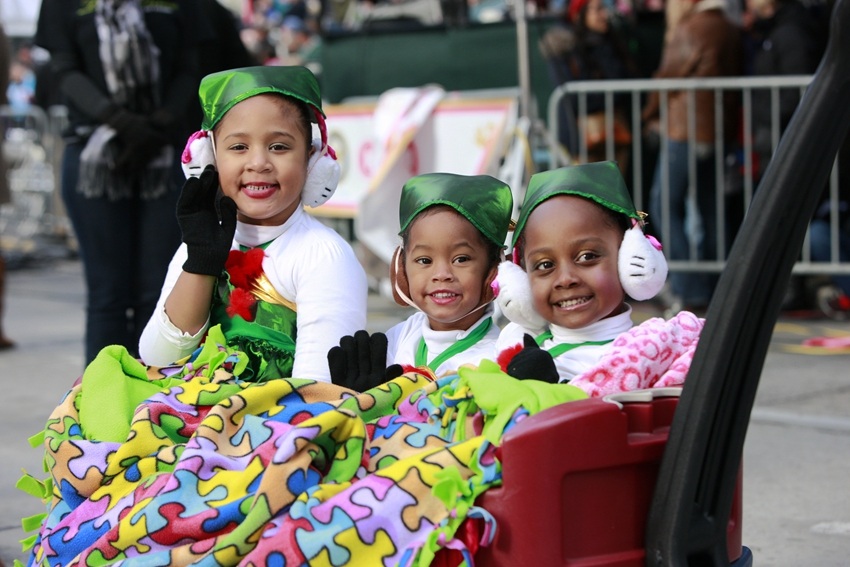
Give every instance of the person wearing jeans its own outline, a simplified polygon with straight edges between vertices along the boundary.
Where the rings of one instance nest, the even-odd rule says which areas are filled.
[[[63,134],[66,144],[62,170],[62,193],[80,248],[87,288],[85,360],[89,364],[103,347],[120,344],[136,355],[139,337],[154,308],[171,258],[182,240],[174,209],[183,181],[179,153],[189,135],[198,125],[189,123],[200,77],[198,45],[209,31],[196,0],[178,0],[152,3],[141,0],[42,0],[34,43],[50,51],[50,67],[69,110],[69,126]]]
[[[662,143],[666,143],[669,157],[669,235],[662,232],[661,175],[663,164],[660,156],[650,194],[650,222],[662,239],[671,259],[676,260],[690,259],[690,245],[697,235],[687,233],[685,219],[688,191],[688,158],[690,150],[695,152],[697,160],[696,185],[696,208],[700,216],[703,237],[697,246],[697,259],[713,260],[717,258],[716,243],[717,238],[715,156],[715,94],[713,90],[697,90],[691,94],[685,90],[667,92],[667,131],[663,132]],[[665,46],[659,68],[653,77],[670,79],[734,76],[742,74],[742,33],[727,18],[723,11],[725,4],[722,0],[686,0],[687,12],[677,21]],[[716,277],[710,274],[692,273],[677,273],[671,270],[670,279],[673,291],[681,303],[690,308],[704,308],[710,299]],[[723,142],[729,142],[737,131],[737,99],[733,93],[723,93]],[[642,115],[649,131],[659,130],[660,96],[655,92],[650,94]],[[689,148],[689,139],[696,143]]]
[[[688,168],[689,148],[687,142],[667,140],[669,194],[669,233],[663,233],[663,206],[661,176],[663,164],[659,158],[650,192],[650,221],[661,238],[670,260],[717,260],[716,176],[714,148],[704,148],[697,144],[696,177],[696,205],[699,213],[702,230],[702,238],[689,229],[686,222],[686,213],[689,188]],[[710,300],[716,278],[713,274],[690,272],[671,272],[668,278],[674,293],[686,307],[704,308]],[[689,249],[696,239],[697,257],[691,258]]]
[[[81,152],[86,144],[82,142],[72,142],[66,146],[62,164],[62,198],[75,230],[87,285],[87,315],[85,345],[86,361],[90,362],[104,346],[112,344],[125,345],[132,354],[136,352],[141,332],[153,313],[169,263],[181,240],[181,233],[174,217],[179,190],[173,190],[156,199],[141,199],[136,191],[130,198],[111,202],[107,196],[88,198],[77,191]],[[184,175],[176,159],[171,180],[175,188],[179,187]]]

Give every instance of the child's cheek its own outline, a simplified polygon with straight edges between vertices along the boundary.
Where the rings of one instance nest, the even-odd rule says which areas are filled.
[[[532,298],[532,303],[534,308],[539,314],[544,315],[549,306],[549,286],[539,278],[536,278],[529,275]]]

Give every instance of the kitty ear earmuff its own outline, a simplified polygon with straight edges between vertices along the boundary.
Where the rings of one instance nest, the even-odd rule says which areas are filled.
[[[309,160],[307,177],[301,194],[303,203],[308,206],[314,208],[323,204],[331,198],[337,188],[341,173],[339,164],[331,154],[333,150],[320,139],[312,139],[312,146],[314,150]]]
[[[184,174],[187,179],[191,177],[200,177],[201,174],[208,165],[215,165],[216,161],[211,132],[202,130],[191,135],[188,140],[181,157],[181,164]]]
[[[311,106],[317,121],[321,139],[312,139],[313,153],[309,160],[307,178],[302,193],[302,202],[309,207],[315,208],[327,202],[333,195],[338,185],[341,172],[337,157],[332,147],[328,145],[327,127],[322,113],[315,107]]]
[[[634,218],[632,229],[626,231],[618,255],[618,271],[621,284],[626,294],[638,301],[648,300],[656,295],[662,288],[667,278],[668,268],[661,245],[654,237],[644,234],[641,223]]]
[[[499,264],[496,278],[492,282],[491,286],[495,295],[495,302],[508,320],[528,330],[543,330],[547,324],[546,320],[536,312],[533,306],[532,294],[527,273],[517,264],[510,261],[504,261]]]

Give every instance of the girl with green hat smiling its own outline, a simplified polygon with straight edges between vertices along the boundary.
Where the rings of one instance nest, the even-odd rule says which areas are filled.
[[[498,343],[501,362],[505,351],[525,347],[511,362],[515,367],[524,356],[529,364],[534,360],[537,344],[554,358],[558,381],[568,381],[594,366],[616,337],[632,328],[631,308],[625,301],[627,295],[638,300],[650,299],[663,287],[668,267],[657,241],[643,234],[643,216],[635,209],[616,162],[598,162],[537,173],[530,180],[513,239],[514,263],[502,263],[497,280],[499,291],[497,302],[511,322],[503,330]],[[533,376],[533,371],[521,374]]]
[[[228,344],[248,354],[251,363],[239,378],[261,380],[290,376],[330,381],[326,360],[328,350],[342,337],[366,326],[366,275],[347,242],[305,212],[302,205],[318,206],[331,197],[339,178],[339,168],[328,144],[318,84],[310,71],[302,67],[251,67],[211,74],[202,80],[199,91],[204,115],[203,130],[190,137],[182,162],[188,177],[176,209],[184,240],[171,262],[157,307],[140,340],[140,354],[147,365],[164,366],[193,353],[210,327],[219,324]],[[312,124],[318,123],[321,139],[312,139]]]
[[[495,355],[495,343],[500,331],[493,323],[492,290],[490,286],[502,257],[513,205],[510,187],[491,176],[465,176],[443,173],[432,173],[412,178],[403,186],[399,209],[402,244],[395,253],[391,267],[394,297],[398,304],[415,306],[420,311],[387,332],[388,348],[388,364],[427,366],[438,376],[454,371],[464,363],[479,364],[483,358],[492,359]]]

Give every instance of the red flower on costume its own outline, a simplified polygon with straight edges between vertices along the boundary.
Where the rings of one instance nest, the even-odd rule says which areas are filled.
[[[230,294],[230,303],[226,308],[226,312],[231,318],[238,315],[247,321],[252,321],[254,317],[251,308],[257,301],[250,292],[241,288],[235,288]]]
[[[262,248],[254,248],[244,252],[237,250],[231,250],[225,264],[225,268],[230,277],[230,281],[233,286],[238,288],[249,289],[251,284],[263,273],[262,262],[265,254]]]
[[[253,321],[254,317],[252,309],[256,302],[256,298],[250,290],[258,278],[263,275],[262,262],[265,255],[264,250],[260,248],[254,248],[244,252],[237,250],[231,250],[225,265],[231,283],[235,289],[230,293],[229,304],[226,308],[227,313],[231,318],[238,314],[247,321]]]

